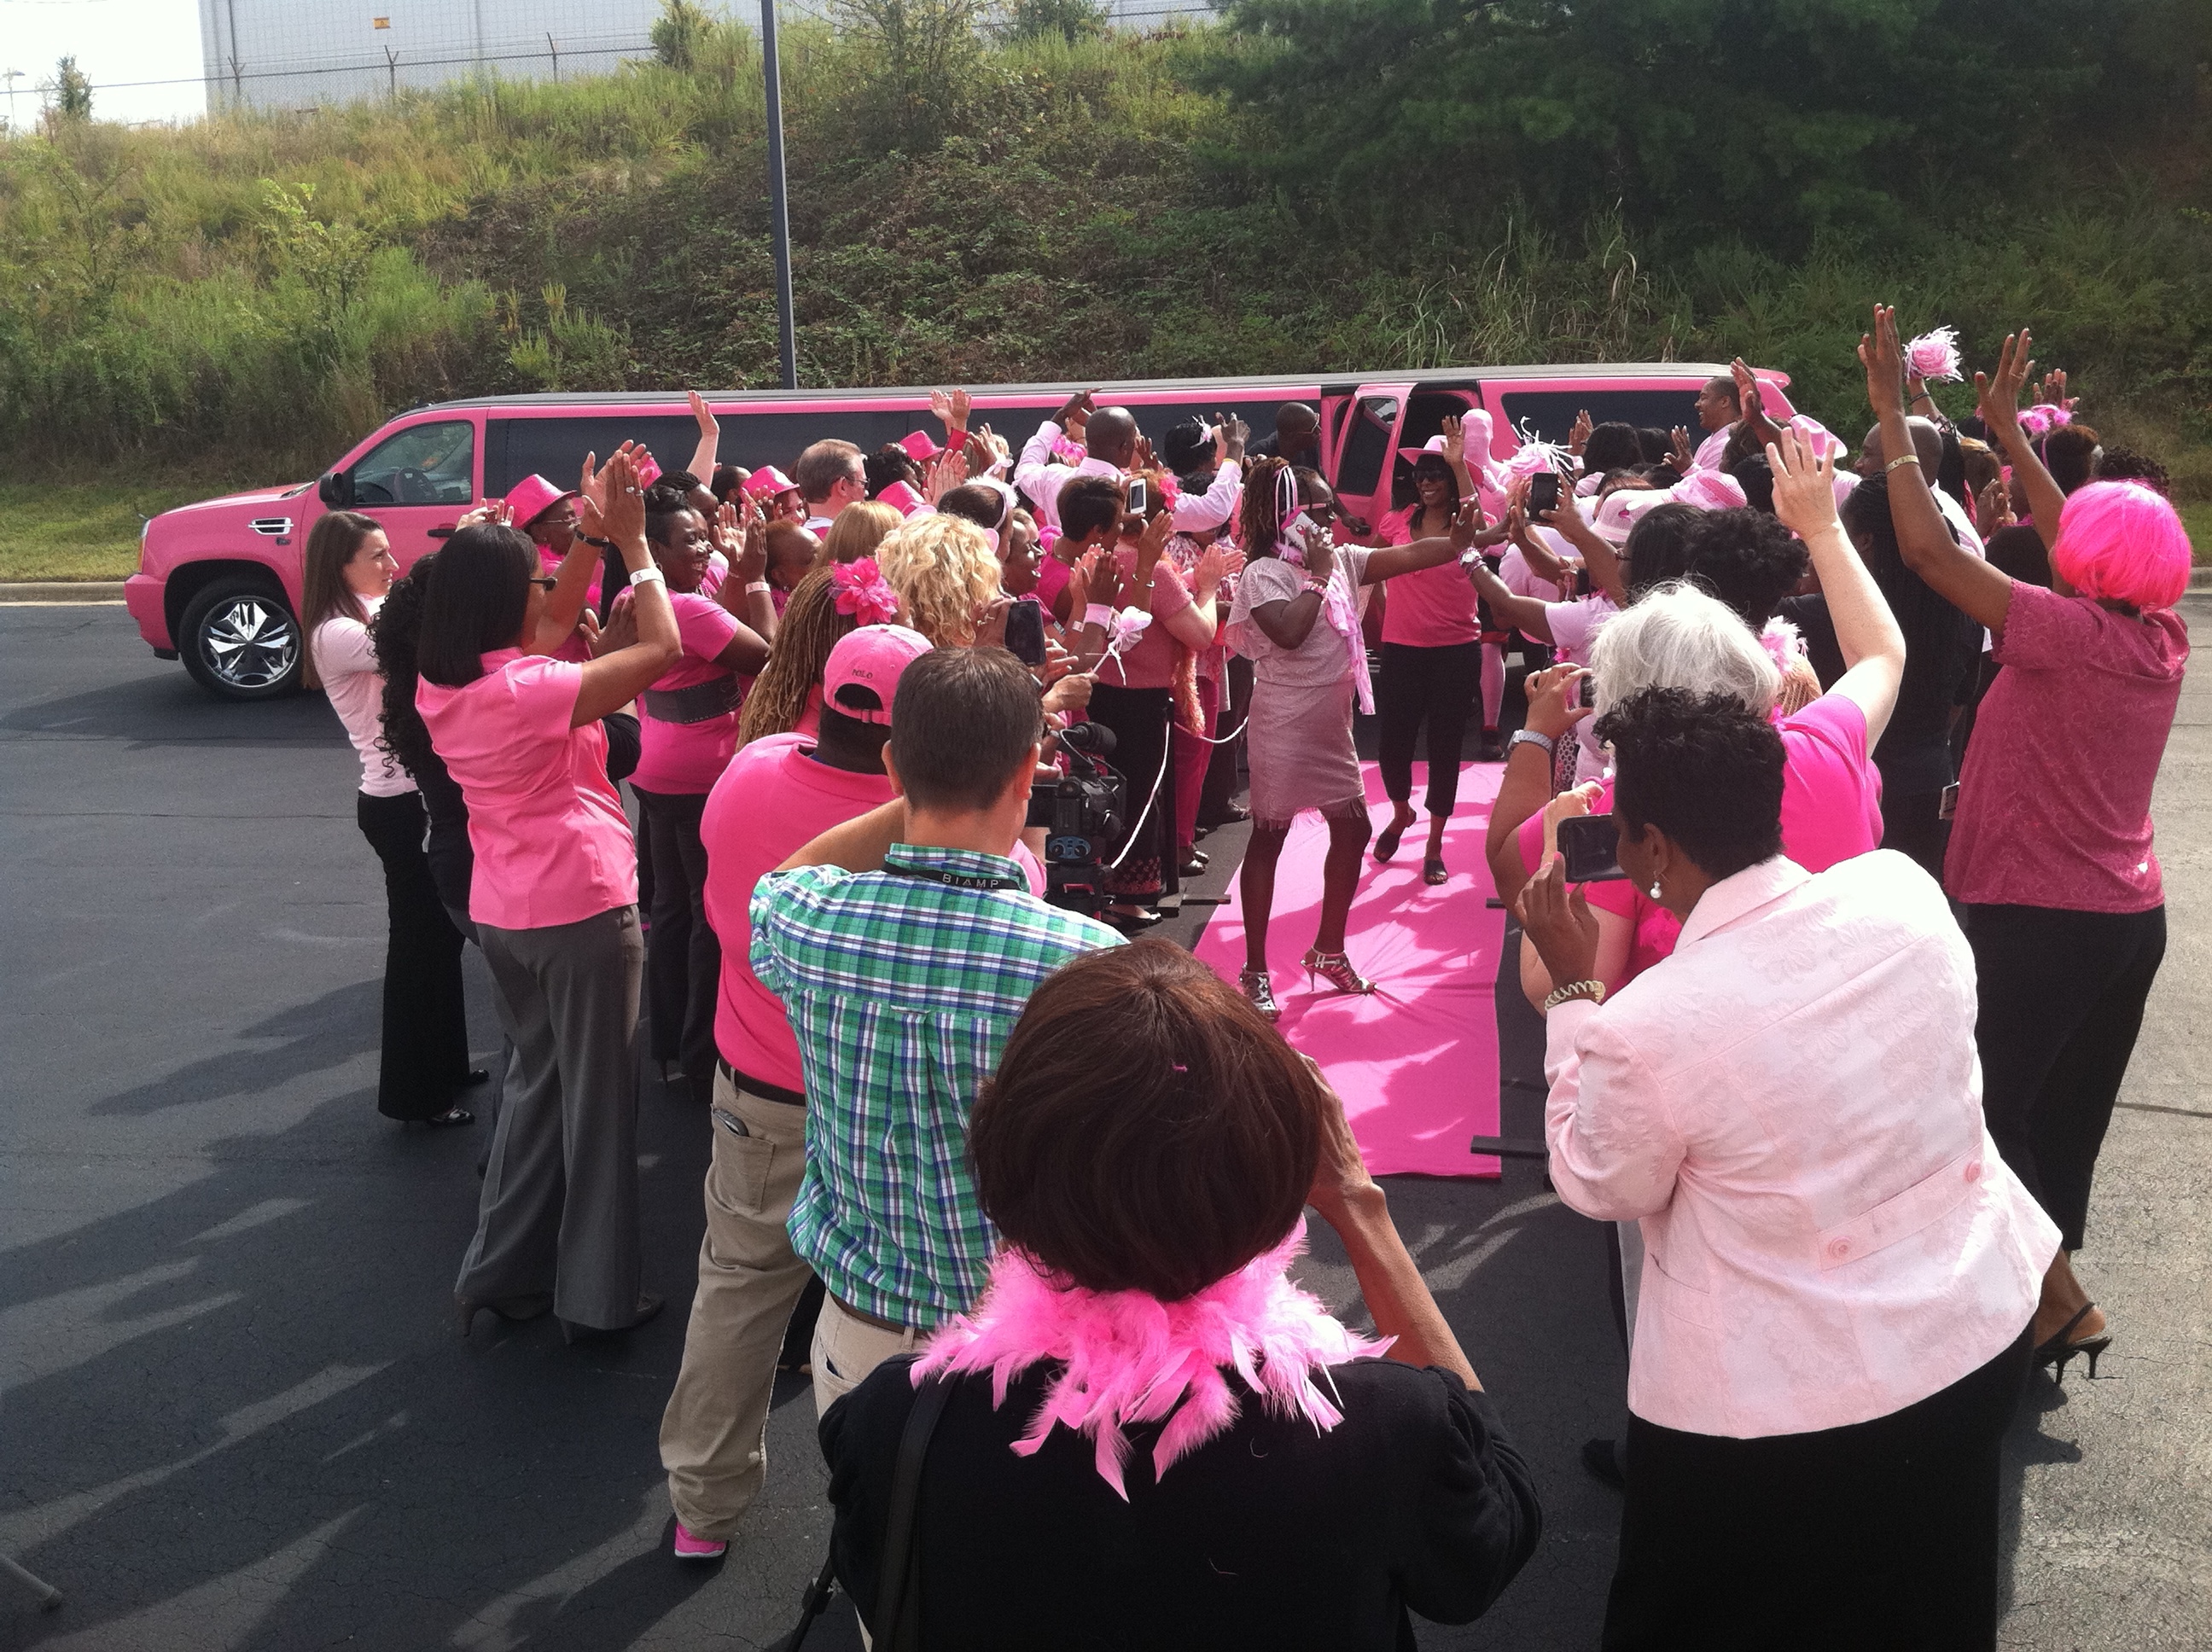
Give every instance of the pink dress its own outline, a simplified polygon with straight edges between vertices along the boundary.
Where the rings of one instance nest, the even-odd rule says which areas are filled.
[[[1246,734],[1251,776],[1250,806],[1255,825],[1284,829],[1303,811],[1316,810],[1332,818],[1365,813],[1364,787],[1351,731],[1355,677],[1346,639],[1322,615],[1297,649],[1279,647],[1251,619],[1252,609],[1296,598],[1303,589],[1305,572],[1274,556],[1249,561],[1242,575],[1229,620],[1231,643],[1255,663],[1255,684]],[[1339,547],[1332,579],[1341,598],[1355,595],[1369,556],[1363,547]]]

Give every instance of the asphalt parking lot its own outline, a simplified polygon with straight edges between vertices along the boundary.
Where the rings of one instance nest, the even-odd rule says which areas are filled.
[[[393,1126],[374,1111],[382,887],[353,818],[354,756],[319,695],[248,708],[218,704],[145,649],[120,607],[8,607],[0,621],[0,1548],[67,1592],[51,1615],[0,1576],[0,1646],[182,1652],[185,1649],[759,1647],[787,1632],[829,1527],[810,1394],[795,1381],[778,1391],[768,1489],[722,1567],[685,1571],[667,1558],[655,1430],[678,1362],[696,1245],[708,1126],[699,1112],[648,1082],[640,1129],[647,1287],[670,1296],[669,1311],[622,1344],[565,1347],[550,1321],[457,1336],[450,1291],[474,1218],[482,1133]],[[2006,1486],[2014,1568],[2002,1644],[2029,1648],[2204,1648],[2212,1639],[2212,1095],[2200,1061],[2212,975],[2212,693],[2191,683],[2162,774],[2158,812],[2173,938],[2104,1158],[2082,1271],[2119,1333],[2095,1383],[2034,1378],[2015,1426]],[[1533,1165],[1509,1163],[1500,1182],[1393,1181],[1398,1223],[1539,1477],[1547,1517],[1543,1548],[1487,1620],[1422,1630],[1427,1648],[1594,1647],[1613,1559],[1618,1502],[1577,1467],[1580,1442],[1616,1425],[1626,1366],[1609,1318],[1601,1232],[1556,1204]],[[480,1059],[499,1049],[481,962],[469,954],[471,1017]],[[1317,1240],[1306,1276],[1334,1303],[1353,1296],[1342,1257]],[[1507,1132],[1534,1133],[1538,1098],[1509,1088]],[[810,1637],[810,1648],[858,1645],[848,1613]]]

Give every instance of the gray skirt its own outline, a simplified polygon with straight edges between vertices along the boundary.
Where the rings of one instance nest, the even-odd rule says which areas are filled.
[[[1246,738],[1250,775],[1250,807],[1255,825],[1277,829],[1287,827],[1298,813],[1312,809],[1334,819],[1365,813],[1364,786],[1352,738],[1352,685],[1348,677],[1333,683],[1314,687],[1285,685],[1261,679],[1255,683]]]

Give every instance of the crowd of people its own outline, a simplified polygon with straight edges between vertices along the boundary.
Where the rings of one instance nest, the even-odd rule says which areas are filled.
[[[659,1437],[679,1560],[720,1558],[766,1478],[765,1427],[778,1369],[810,1372],[835,1508],[834,1567],[880,1643],[1012,1647],[1085,1642],[1382,1648],[1483,1612],[1534,1550],[1542,1521],[1529,1471],[1399,1237],[1327,1077],[1283,1039],[1267,950],[1276,872],[1297,817],[1326,822],[1322,905],[1304,968],[1341,993],[1371,992],[1345,942],[1360,878],[1427,815],[1423,884],[1438,887],[1466,751],[1504,765],[1485,847],[1518,949],[1504,965],[1545,1019],[1551,1181],[1618,1246],[1628,1421],[1584,1457],[1626,1499],[1605,1644],[1991,1646],[1998,1603],[1998,1447],[2030,1365],[2094,1367],[2117,1333],[2076,1273],[2096,1160],[2165,945],[2148,802],[2185,666],[2189,544],[2153,464],[2102,446],[2055,374],[2028,407],[2029,339],[2008,339],[1965,422],[1936,413],[1925,383],[1957,372],[1943,334],[1905,343],[1881,307],[1861,347],[1873,422],[1857,455],[1810,419],[1774,417],[1741,363],[1698,396],[1702,436],[1580,419],[1568,443],[1500,446],[1475,409],[1400,467],[1397,508],[1370,525],[1311,467],[1312,410],[1287,405],[1263,443],[1228,416],[1144,437],[1128,410],[1076,396],[1016,448],[940,392],[940,426],[872,452],[833,439],[752,472],[720,463],[711,411],[684,471],[629,442],[565,487],[532,476],[401,576],[373,519],[334,512],[310,535],[303,616],[317,669],[362,762],[359,822],[384,868],[391,915],[379,1108],[435,1127],[473,1124],[460,954],[481,948],[507,1045],[474,1234],[454,1283],[460,1326],[554,1315],[568,1339],[618,1336],[661,1309],[641,1272],[635,1131],[643,1069],[698,1106],[713,1146],[685,1355]],[[1233,984],[1144,930],[1204,860],[1204,832],[1245,814],[1245,967]],[[1122,805],[1092,865],[1048,872],[1032,799],[1106,751]],[[1309,1207],[1343,1239],[1376,1336],[1352,1332],[1291,1278]],[[1352,731],[1375,712],[1389,822],[1376,836]],[[1511,736],[1508,652],[1532,659]]]

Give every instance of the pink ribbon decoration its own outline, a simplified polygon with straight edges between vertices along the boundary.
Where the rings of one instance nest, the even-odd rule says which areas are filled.
[[[834,604],[838,613],[854,617],[860,626],[895,623],[899,612],[899,597],[882,574],[875,559],[868,556],[848,564],[833,565],[830,573],[836,592]]]

